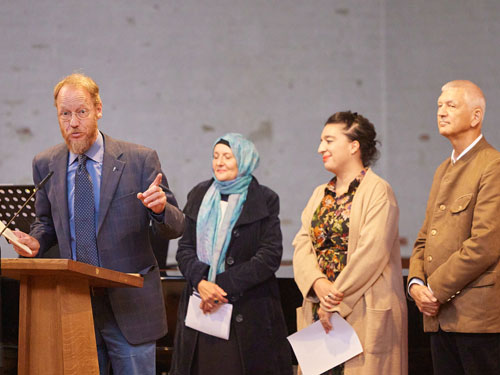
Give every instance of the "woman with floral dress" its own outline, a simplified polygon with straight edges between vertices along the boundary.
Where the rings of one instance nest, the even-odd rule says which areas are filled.
[[[335,175],[329,182],[316,188],[302,214],[302,225],[294,240],[295,251],[293,260],[295,280],[304,297],[303,304],[297,311],[298,330],[319,320],[327,334],[333,328],[330,320],[333,313],[338,313],[355,329],[363,348],[363,353],[324,373],[330,375],[407,374],[407,311],[403,287],[398,228],[398,206],[390,185],[378,176],[369,168],[378,155],[376,133],[373,125],[361,115],[349,111],[335,113],[327,120],[322,133],[318,151],[322,156],[325,168]]]

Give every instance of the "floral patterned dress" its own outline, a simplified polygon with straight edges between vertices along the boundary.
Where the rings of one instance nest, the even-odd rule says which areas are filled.
[[[310,229],[311,233],[312,243],[315,250],[320,268],[327,277],[329,281],[334,282],[346,265],[349,233],[349,220],[352,203],[355,194],[362,180],[366,173],[366,169],[361,172],[350,184],[347,192],[340,196],[336,196],[336,176],[327,185],[325,189],[325,195],[313,216]],[[344,365],[342,364],[322,374],[325,375],[342,375],[344,372]],[[313,305],[313,315],[315,321],[319,320],[318,312],[319,303]]]

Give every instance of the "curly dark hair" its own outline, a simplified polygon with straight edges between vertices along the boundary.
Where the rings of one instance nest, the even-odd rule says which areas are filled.
[[[345,124],[345,135],[352,141],[358,141],[360,145],[361,157],[364,168],[371,165],[379,158],[379,152],[377,148],[377,143],[381,144],[376,138],[376,132],[373,124],[366,118],[356,112],[346,111],[342,111],[336,113],[329,117],[324,126],[331,124]]]

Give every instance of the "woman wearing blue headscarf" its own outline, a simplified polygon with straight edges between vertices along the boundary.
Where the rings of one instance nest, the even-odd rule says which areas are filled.
[[[275,273],[279,267],[282,254],[282,240],[279,217],[279,199],[276,193],[259,183],[251,174],[259,164],[259,156],[254,144],[239,134],[229,132],[214,143],[212,164],[213,178],[194,187],[188,195],[188,201],[185,207],[186,227],[179,244],[176,258],[187,283],[179,305],[173,362],[170,374],[177,375],[206,374],[259,374],[288,375],[292,374],[290,351],[286,338],[286,330]],[[198,293],[201,299],[199,307],[205,314],[212,314],[227,302],[233,305],[228,340],[209,335],[186,326],[185,321],[188,303],[192,293]]]

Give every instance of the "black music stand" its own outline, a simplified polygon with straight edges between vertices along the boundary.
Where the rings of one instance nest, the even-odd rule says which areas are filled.
[[[0,219],[5,225],[26,201],[33,192],[36,187],[33,185],[0,185]],[[30,233],[30,227],[36,217],[35,208],[35,195],[27,204],[16,219],[8,226],[12,230],[18,229],[26,233]],[[43,253],[42,258],[59,258],[59,248],[57,244]]]
[[[35,189],[35,185],[0,185],[0,219],[6,226],[15,214],[28,199]],[[17,229],[29,234],[29,232],[31,223],[35,220],[35,198],[33,197],[30,202],[28,202],[18,217],[13,220],[9,225],[9,229],[13,230]],[[0,249],[0,264],[1,262],[1,247]]]
[[[0,219],[5,225],[9,221],[25,202],[33,192],[36,186],[32,185],[0,185]],[[33,197],[15,220],[10,224],[9,228],[13,230],[18,229],[26,233],[29,233],[31,224],[34,220],[36,216],[35,211],[35,198]]]

